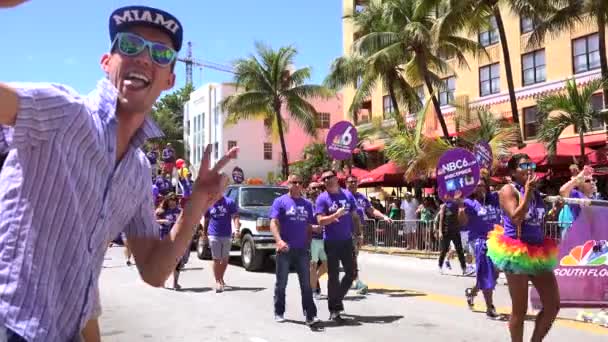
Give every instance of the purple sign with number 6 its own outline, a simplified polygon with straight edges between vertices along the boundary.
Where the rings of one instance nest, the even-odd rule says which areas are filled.
[[[326,144],[328,153],[334,160],[345,160],[350,158],[358,142],[358,137],[356,128],[348,121],[341,121],[332,126],[326,138]]]
[[[467,150],[460,148],[454,148],[444,153],[440,158],[436,169],[438,193],[439,197],[444,201],[453,197],[457,191],[461,191],[463,199],[470,196],[474,191],[480,178],[480,168],[475,155]]]

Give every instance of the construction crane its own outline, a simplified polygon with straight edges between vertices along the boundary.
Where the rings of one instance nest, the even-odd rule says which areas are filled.
[[[200,60],[194,58],[192,52],[192,43],[188,41],[187,46],[187,52],[186,57],[176,59],[179,61],[185,63],[186,67],[186,84],[193,84],[193,66],[197,66],[201,68],[207,68],[224,72],[230,73],[234,73],[233,67],[212,62]]]

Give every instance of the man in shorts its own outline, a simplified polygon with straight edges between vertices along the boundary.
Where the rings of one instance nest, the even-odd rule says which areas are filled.
[[[324,248],[323,231],[323,227],[317,224],[313,224],[312,228],[313,230],[311,244],[310,281],[311,287],[313,291],[315,299],[321,299],[322,297],[319,281],[320,277],[327,273],[327,256]],[[316,200],[323,189],[323,184],[316,182],[311,182],[309,185],[309,199],[313,204],[313,208],[314,208]]]
[[[225,283],[224,276],[228,266],[232,241],[232,227],[234,226],[236,231],[235,233],[238,237],[240,230],[240,222],[237,205],[233,200],[225,196],[220,199],[206,212],[203,227],[203,239],[208,241],[211,251],[213,262],[213,270],[216,283],[216,292],[220,293],[224,291]]]

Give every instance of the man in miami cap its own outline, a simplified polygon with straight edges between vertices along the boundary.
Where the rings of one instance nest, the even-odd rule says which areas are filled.
[[[141,147],[146,140],[163,134],[148,115],[161,92],[173,87],[175,80],[173,68],[183,35],[182,24],[170,13],[147,7],[133,6],[116,10],[109,18],[111,49],[100,60],[105,75],[91,94],[84,96],[65,86],[54,84],[0,83],[0,145],[9,150],[6,163],[0,174],[0,311],[0,340],[37,342],[76,341],[96,305],[96,290],[108,240],[125,231],[142,280],[154,287],[162,286],[191,242],[193,230],[208,207],[220,197],[228,181],[221,170],[238,151],[235,147],[214,166],[210,167],[210,145],[206,150],[189,202],[169,234],[161,241],[153,210],[153,200],[150,188],[150,165]],[[1,8],[14,5],[0,2]]]

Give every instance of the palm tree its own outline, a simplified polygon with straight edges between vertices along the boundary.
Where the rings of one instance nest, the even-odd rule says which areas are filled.
[[[507,38],[506,31],[501,12],[501,6],[507,7],[510,11],[519,15],[537,19],[541,13],[545,13],[548,7],[543,0],[470,0],[468,5],[461,6],[466,12],[470,13],[468,22],[469,28],[473,31],[477,31],[482,28],[486,29],[490,28],[490,19],[494,18],[499,35],[505,70],[512,116],[514,124],[520,127],[519,113],[515,93],[510,53]],[[518,137],[518,146],[523,147],[523,138],[520,129]]]
[[[383,88],[387,90],[394,109],[393,116],[399,129],[405,129],[405,124],[401,112],[401,104],[405,105],[409,111],[416,111],[421,107],[415,89],[402,76],[404,71],[403,66],[407,61],[406,50],[396,49],[388,51],[380,51],[369,49],[353,49],[351,56],[345,56],[335,59],[331,66],[330,73],[324,82],[329,88],[338,89],[347,86],[355,87],[355,94],[349,110],[356,124],[358,119],[356,114],[364,102],[371,94],[378,83],[382,84]],[[359,33],[363,35],[378,32],[390,31],[392,23],[384,17],[386,7],[383,1],[379,0],[369,1],[365,10],[354,14],[345,16],[345,19],[353,21]]]
[[[579,90],[575,81],[573,79],[566,81],[566,92],[563,94],[555,94],[545,96],[538,100],[539,120],[541,124],[537,139],[544,142],[550,157],[555,156],[558,141],[560,136],[565,129],[573,124],[577,130],[579,135],[580,145],[580,163],[584,164],[585,155],[584,134],[590,129],[592,120],[602,117],[600,112],[594,109],[591,102],[591,98],[593,94],[605,87],[608,82],[600,79],[591,82],[587,84]],[[556,112],[559,114],[550,116],[552,112]]]
[[[392,137],[391,141],[385,150],[386,155],[398,165],[406,169],[405,176],[408,181],[412,181],[421,175],[428,176],[432,175],[441,156],[447,151],[454,147],[447,141],[437,137],[429,137],[422,134],[426,113],[423,109],[418,115],[416,129],[400,132]],[[479,141],[487,141],[491,147],[494,158],[494,166],[496,167],[500,159],[508,155],[510,148],[517,145],[517,127],[513,124],[507,124],[498,119],[493,113],[485,111],[479,111],[471,115],[464,111],[457,111],[455,119],[459,128],[459,138],[455,145],[471,150]]]
[[[307,100],[314,98],[328,98],[334,95],[334,92],[321,85],[303,84],[311,77],[311,69],[306,67],[291,71],[297,51],[294,47],[288,46],[275,50],[259,42],[255,42],[256,55],[252,55],[247,58],[238,59],[234,64],[235,75],[234,80],[237,88],[242,91],[230,96],[223,100],[221,104],[222,110],[228,112],[228,121],[234,121],[264,117],[273,121],[268,126],[276,126],[282,150],[282,175],[286,180],[289,170],[286,146],[284,136],[284,122],[280,111],[284,107],[288,110],[290,117],[300,125],[306,133],[312,136],[316,136],[316,129],[315,118],[320,114]]]
[[[608,78],[608,63],[606,41],[606,26],[608,23],[608,3],[604,0],[552,0],[547,2],[552,5],[550,12],[537,27],[530,40],[529,44],[533,46],[542,41],[547,33],[549,33],[555,36],[574,28],[576,24],[593,25],[597,27],[599,42],[600,67],[603,80]],[[608,108],[608,84],[603,84],[603,94],[604,108]]]
[[[440,104],[435,94],[434,87],[442,87],[443,83],[437,73],[453,72],[446,62],[442,60],[441,55],[446,55],[454,56],[460,66],[469,67],[465,58],[466,53],[478,54],[483,50],[477,42],[457,35],[465,26],[468,13],[462,9],[459,0],[450,0],[446,2],[442,0],[384,0],[384,16],[391,24],[386,31],[368,33],[356,41],[353,47],[354,51],[375,51],[379,54],[390,55],[403,54],[407,57],[407,61],[403,67],[405,78],[412,84],[423,83],[429,91],[436,114],[445,138],[449,140],[449,133],[441,111]],[[442,16],[437,15],[437,9],[441,6],[446,10]]]

